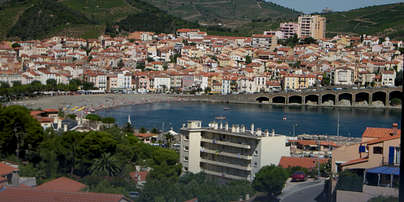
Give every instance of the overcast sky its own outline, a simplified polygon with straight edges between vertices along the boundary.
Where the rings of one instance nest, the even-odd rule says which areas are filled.
[[[335,11],[343,11],[374,5],[388,4],[393,3],[404,2],[404,0],[267,0],[278,4],[287,7],[306,13],[319,12],[323,9],[327,7]]]

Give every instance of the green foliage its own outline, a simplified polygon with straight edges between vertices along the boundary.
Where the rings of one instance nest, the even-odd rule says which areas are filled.
[[[248,64],[252,63],[252,57],[250,56],[246,56],[246,64]]]
[[[288,166],[287,171],[289,175],[289,176],[293,175],[295,172],[300,171],[305,173],[306,175],[309,174],[309,170],[306,168],[301,167],[297,166],[295,167],[289,167]]]
[[[77,116],[74,114],[69,114],[66,116],[70,119],[75,120]]]
[[[111,117],[104,117],[106,118],[102,118],[102,122],[108,124],[114,124],[115,122],[115,118]]]
[[[88,114],[85,118],[92,121],[101,121],[102,119],[99,115],[95,114]]]
[[[400,86],[403,85],[403,70],[400,70],[396,75],[395,84],[396,86]]]
[[[358,192],[362,192],[363,186],[363,179],[359,176],[357,174],[353,173],[348,170],[345,170],[339,174],[338,181],[336,187],[337,190],[341,190]]]
[[[32,2],[35,4],[33,6],[25,10],[23,14],[19,18],[15,25],[11,29],[7,35],[11,37],[15,36],[21,38],[22,40],[37,39],[43,38],[47,36],[51,33],[63,28],[65,25],[72,24],[92,24],[92,22],[79,12],[73,10],[56,1],[50,0],[40,0]]]
[[[90,168],[92,175],[101,176],[116,176],[120,171],[120,169],[117,164],[118,164],[116,158],[110,155],[112,154],[109,153],[103,153],[100,158],[94,160],[94,161],[91,167]]]
[[[212,178],[208,178],[205,174],[200,173],[198,174],[186,174],[178,179],[178,181],[174,181],[166,179],[155,180],[153,179],[148,179],[142,191],[138,201],[183,201],[195,198],[202,202],[207,201],[216,201],[220,202],[235,201],[239,200],[241,196],[244,198],[246,194],[253,195],[254,193],[250,183],[245,181],[233,181],[226,184],[220,183]]]
[[[30,159],[34,157],[37,153],[39,149],[39,146],[44,137],[44,133],[42,128],[37,120],[36,120],[30,115],[30,111],[26,108],[22,106],[10,106],[6,107],[0,107],[0,150],[2,155],[6,155],[15,154],[19,158],[26,159]]]
[[[146,133],[147,131],[143,126],[141,129],[140,127],[139,133]]]
[[[397,197],[389,196],[388,197],[384,196],[379,196],[372,198],[369,200],[367,201],[369,202],[396,202],[400,200]]]
[[[270,166],[265,166],[262,168],[260,170],[256,175],[252,184],[255,190],[262,192],[266,192],[269,196],[272,196],[280,194],[284,186],[289,175],[286,169],[272,165]]]
[[[155,134],[159,134],[160,132],[158,129],[154,128],[151,130],[151,133]]]

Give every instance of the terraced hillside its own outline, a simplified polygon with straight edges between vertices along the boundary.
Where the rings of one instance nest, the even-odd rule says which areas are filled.
[[[372,34],[376,34],[386,36],[388,36],[392,38],[404,40],[404,3],[398,3],[392,4],[378,6],[374,6],[357,9],[352,10],[344,12],[336,12],[325,14],[325,17],[327,17],[327,31],[329,35],[334,35],[340,33]]]
[[[283,7],[273,3],[262,1],[264,0],[146,0],[149,2],[159,8],[166,11],[170,14],[177,16],[190,21],[197,21],[202,24],[216,25],[220,23],[228,27],[237,27],[257,19],[276,18],[283,18],[284,20],[291,19],[295,19],[300,13],[288,8]]]

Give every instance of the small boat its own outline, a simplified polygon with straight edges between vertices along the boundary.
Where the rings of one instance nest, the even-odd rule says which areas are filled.
[[[231,110],[231,108],[227,107],[225,107],[224,110]]]
[[[227,118],[224,116],[218,116],[216,117],[215,118],[215,119],[220,120],[225,120]]]

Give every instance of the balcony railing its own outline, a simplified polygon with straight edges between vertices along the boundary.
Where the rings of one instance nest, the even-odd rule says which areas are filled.
[[[233,168],[241,170],[251,171],[251,166],[244,166],[238,165],[227,163],[216,161],[204,159],[201,159],[201,162],[214,165],[226,167]]]
[[[252,156],[246,155],[237,154],[221,151],[212,150],[204,148],[203,149],[202,147],[201,152],[203,152],[211,154],[215,154],[228,157],[243,159],[247,160],[251,160],[252,158]]]
[[[201,170],[201,171],[207,174],[212,175],[218,176],[231,179],[240,180],[247,180],[248,177],[244,177],[233,175],[230,174],[217,172],[204,169]]]
[[[218,144],[223,145],[237,147],[247,149],[251,149],[251,146],[250,145],[235,143],[223,141],[215,140],[210,139],[202,138],[202,141],[205,142],[214,144]]]

